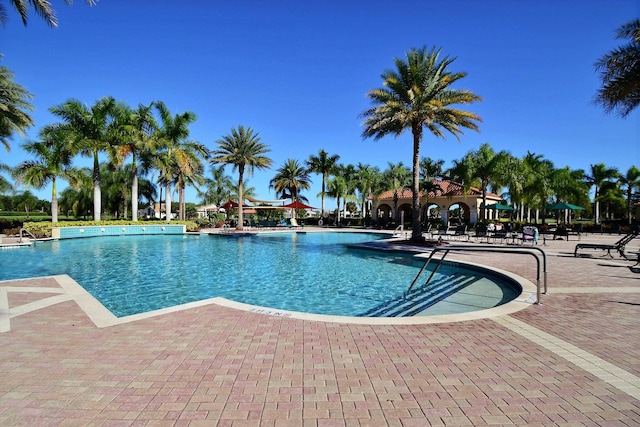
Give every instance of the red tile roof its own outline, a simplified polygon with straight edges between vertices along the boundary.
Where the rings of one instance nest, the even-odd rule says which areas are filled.
[[[436,194],[431,191],[428,195],[429,198],[438,197],[443,197],[460,196],[464,195],[464,188],[462,184],[448,180],[434,180],[431,182],[440,186],[442,190]],[[398,198],[412,198],[412,193],[411,189],[405,189],[398,189]],[[394,195],[394,190],[387,190],[379,195],[378,200],[393,199]],[[482,191],[475,187],[470,187],[467,195],[476,196],[482,196]],[[487,192],[487,197],[500,200],[501,196],[495,193]],[[423,192],[421,190],[420,197],[423,197]]]

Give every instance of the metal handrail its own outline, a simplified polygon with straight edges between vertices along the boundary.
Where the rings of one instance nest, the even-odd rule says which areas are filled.
[[[24,232],[29,235],[32,239],[33,240],[33,244],[35,245],[35,241],[37,240],[35,236],[27,230],[25,228],[21,228],[20,230],[19,237],[19,243],[23,243],[23,232]]]
[[[406,292],[410,292],[420,276],[427,267],[436,252],[445,251],[438,264],[425,283],[426,286],[439,268],[447,254],[451,251],[484,251],[500,253],[516,253],[532,255],[536,259],[537,267],[536,288],[537,286],[536,304],[540,304],[541,296],[541,263],[540,256],[533,251],[536,250],[542,254],[542,260],[544,287],[544,293],[547,294],[547,261],[546,252],[540,248],[535,247],[527,248],[508,246],[482,245],[453,245],[449,246],[433,247],[431,253]]]

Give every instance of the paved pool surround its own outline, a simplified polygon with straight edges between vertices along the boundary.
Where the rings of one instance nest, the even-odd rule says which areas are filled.
[[[90,237],[129,235],[143,235],[184,234],[186,231],[186,225],[172,225],[168,224],[164,225],[155,224],[151,225],[145,224],[139,225],[123,225],[101,226],[84,226],[62,227],[52,227],[52,239],[65,239]]]

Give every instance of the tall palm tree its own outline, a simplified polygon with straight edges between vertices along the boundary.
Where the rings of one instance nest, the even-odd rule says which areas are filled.
[[[340,156],[336,154],[330,156],[324,149],[320,149],[317,156],[310,155],[306,163],[310,172],[319,174],[322,176],[321,191],[321,218],[324,218],[325,214],[325,202],[326,184],[330,176],[334,171]]]
[[[62,126],[73,136],[75,148],[82,156],[93,158],[93,168],[92,175],[94,194],[93,200],[94,206],[94,221],[100,221],[101,213],[101,198],[99,154],[107,150],[114,142],[112,123],[117,103],[113,97],[104,97],[96,102],[91,108],[74,99],[69,100],[62,104],[50,108],[50,112],[63,120]]]
[[[367,95],[375,106],[361,114],[365,118],[363,136],[378,139],[390,134],[399,136],[407,129],[411,130],[413,136],[412,221],[412,241],[422,241],[420,218],[419,181],[420,146],[425,128],[436,137],[445,137],[446,132],[451,133],[459,140],[463,128],[478,130],[477,122],[482,120],[475,114],[455,108],[456,104],[469,104],[482,99],[468,90],[455,89],[450,86],[467,75],[462,72],[453,73],[446,68],[456,59],[447,57],[440,59],[440,49],[410,49],[404,60],[395,58],[396,70],[385,71],[382,75],[384,88],[372,89]]]
[[[635,19],[623,25],[617,31],[615,38],[629,40],[629,42],[601,57],[595,64],[596,71],[599,71],[602,79],[602,87],[597,91],[595,102],[603,106],[606,112],[616,111],[622,118],[628,116],[640,103],[640,19]]]
[[[198,187],[204,183],[204,166],[201,159],[206,159],[208,155],[208,151],[204,145],[194,141],[189,141],[180,144],[174,148],[175,163],[173,183],[178,191],[179,203],[179,219],[184,221],[186,216],[185,201],[185,193],[187,185]]]
[[[625,191],[626,195],[626,205],[628,225],[632,225],[632,205],[634,190],[639,189],[640,187],[640,168],[633,166],[627,170],[626,174],[620,176],[620,185],[626,187]]]
[[[136,110],[131,109],[130,107],[124,104],[118,104],[115,110],[116,120],[116,127],[119,134],[119,145],[113,147],[116,152],[113,157],[117,160],[116,167],[120,167],[127,158],[131,156],[131,166],[130,170],[132,175],[131,184],[131,199],[132,221],[138,221],[138,213],[139,193],[138,189],[139,175],[139,160],[152,156],[157,146],[157,142],[154,136],[157,125],[155,118],[152,111],[153,104],[145,105],[139,104]],[[147,170],[149,166],[143,162],[142,166],[143,172]]]
[[[380,170],[376,167],[366,164],[358,163],[356,171],[356,176],[355,181],[357,190],[360,195],[360,200],[363,218],[366,218],[370,216],[370,206],[371,202],[369,200],[375,196],[375,192],[377,189],[382,178]]]
[[[154,156],[152,161],[155,168],[159,170],[160,174],[158,181],[160,184],[165,186],[165,194],[166,216],[167,221],[171,222],[171,185],[174,183],[177,172],[181,167],[188,167],[190,156],[186,154],[182,147],[189,135],[189,125],[195,121],[196,117],[194,113],[189,111],[179,114],[172,115],[166,105],[162,101],[158,101],[153,103],[160,119],[157,128],[153,137],[157,143],[160,151]]]
[[[292,202],[299,200],[301,191],[310,189],[311,182],[308,169],[302,166],[298,160],[292,159],[287,159],[283,165],[276,171],[276,174],[269,184],[269,187],[275,189],[277,197],[283,196],[292,198]]]
[[[13,73],[6,67],[0,65],[0,144],[4,146],[7,151],[11,149],[8,141],[14,133],[23,134],[29,127],[33,126],[33,119],[27,112],[33,110],[33,105],[28,101],[34,97],[23,87],[15,82]]]
[[[25,161],[18,165],[14,172],[18,182],[39,189],[51,183],[52,187],[51,194],[51,210],[53,223],[58,223],[57,178],[64,178],[74,187],[78,188],[82,178],[79,171],[72,168],[73,149],[70,142],[69,134],[63,127],[52,125],[42,129],[39,136],[42,141],[30,142],[21,145],[25,151],[35,156],[36,160]]]
[[[27,25],[28,17],[28,4],[32,5],[37,15],[41,16],[44,21],[51,27],[57,27],[58,23],[54,10],[51,6],[51,3],[47,0],[9,0],[9,1],[19,14],[22,21],[25,26]],[[0,24],[5,24],[7,18],[5,6],[0,3]],[[95,5],[97,0],[86,0],[89,5]],[[72,4],[73,0],[64,0],[68,4]]]
[[[578,205],[588,197],[588,187],[584,182],[584,170],[570,170],[567,165],[566,167],[554,170],[551,174],[550,181],[553,194],[555,198],[554,202],[566,202]],[[565,223],[569,223],[569,210],[564,210],[563,214]],[[558,220],[562,211],[557,211]]]
[[[344,177],[340,175],[337,175],[328,181],[328,191],[327,193],[329,197],[336,198],[337,204],[337,214],[335,224],[339,226],[341,222],[340,219],[341,218],[340,211],[340,204],[343,199],[346,205],[347,184]]]
[[[553,194],[552,181],[552,174],[555,169],[553,163],[542,156],[531,152],[527,152],[523,159],[523,164],[526,176],[524,190],[524,197],[529,208],[536,209],[536,224],[538,219],[538,212],[542,209],[543,216],[542,221],[544,224],[545,220],[543,207],[547,204]]]
[[[237,230],[243,230],[243,213],[242,204],[244,203],[243,188],[243,183],[245,171],[250,175],[253,173],[254,169],[265,169],[271,167],[272,161],[266,154],[270,151],[265,144],[260,142],[260,138],[258,133],[254,133],[252,128],[240,125],[236,128],[232,128],[230,134],[223,136],[221,140],[217,140],[218,147],[212,151],[210,161],[215,164],[221,164],[232,165],[234,171],[238,170],[238,202],[240,206],[238,210],[238,217]]]
[[[620,174],[616,168],[609,168],[603,163],[599,163],[590,165],[590,172],[584,175],[586,184],[594,187],[594,220],[595,224],[600,224],[600,191],[602,186],[608,181],[619,178]]]

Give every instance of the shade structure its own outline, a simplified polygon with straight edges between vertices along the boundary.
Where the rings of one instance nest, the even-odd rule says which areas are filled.
[[[561,202],[554,204],[545,206],[544,209],[549,210],[585,210],[585,208],[575,205],[568,203]]]
[[[297,200],[293,202],[282,206],[280,206],[284,208],[299,209],[315,209],[311,206],[307,205],[303,203],[298,200]]]
[[[487,205],[486,207],[481,205],[480,209],[484,209],[500,211],[512,211],[516,209],[511,207],[510,206],[498,203],[494,203],[496,204]]]

